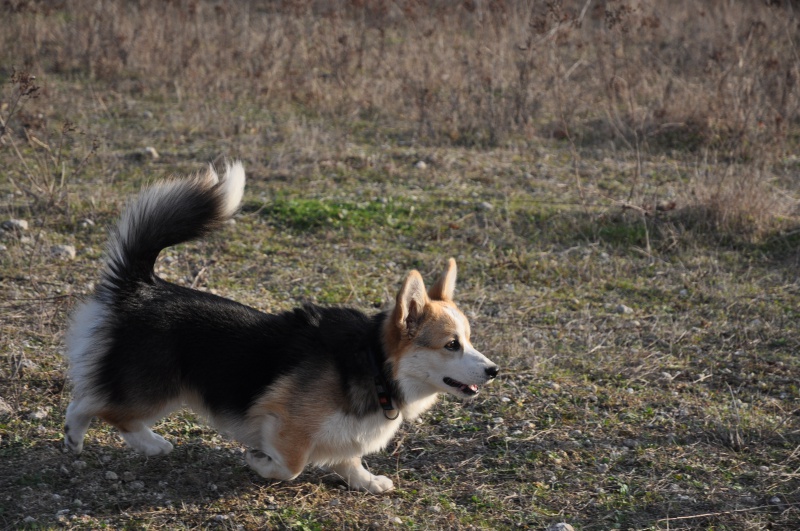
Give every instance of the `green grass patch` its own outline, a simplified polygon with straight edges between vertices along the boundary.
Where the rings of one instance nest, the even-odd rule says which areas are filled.
[[[339,229],[344,228],[365,230],[386,228],[395,231],[405,232],[410,228],[409,219],[412,208],[391,202],[369,201],[357,202],[327,199],[279,198],[272,201],[261,210],[261,215],[274,225],[299,231],[314,231],[322,229]]]

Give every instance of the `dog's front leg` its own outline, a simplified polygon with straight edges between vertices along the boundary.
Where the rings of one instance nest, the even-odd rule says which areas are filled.
[[[360,456],[333,465],[329,468],[343,478],[346,483],[353,489],[366,491],[373,494],[380,494],[391,490],[394,488],[392,480],[385,476],[373,475],[363,467]]]

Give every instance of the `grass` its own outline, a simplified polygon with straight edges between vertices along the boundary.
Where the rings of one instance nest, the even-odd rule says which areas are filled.
[[[254,4],[76,2],[69,5],[88,14],[84,20],[33,1],[4,5],[0,52],[0,162],[0,220],[25,219],[27,232],[0,231],[0,522],[3,528],[278,528],[543,529],[562,520],[579,529],[790,529],[800,525],[800,423],[796,192],[798,100],[790,85],[797,75],[792,6],[674,3],[669,13],[648,4],[571,2],[463,4],[396,2],[389,12],[353,1],[332,12],[299,1],[263,9]],[[385,451],[365,459],[371,470],[391,476],[398,490],[381,498],[349,491],[324,470],[308,469],[294,482],[266,482],[244,467],[240,448],[185,411],[166,419],[156,428],[177,445],[168,458],[146,459],[130,452],[106,425],[93,424],[80,458],[61,452],[61,427],[70,392],[60,351],[70,309],[95,283],[108,227],[139,186],[168,175],[196,171],[225,157],[242,158],[249,174],[244,207],[234,223],[205,240],[166,250],[158,264],[159,275],[272,312],[309,300],[375,311],[390,304],[407,270],[418,268],[430,283],[450,255],[459,260],[458,302],[471,318],[474,344],[504,367],[499,380],[467,404],[446,397],[418,423],[404,425]],[[75,260],[60,259],[49,251],[56,243],[76,246]]]

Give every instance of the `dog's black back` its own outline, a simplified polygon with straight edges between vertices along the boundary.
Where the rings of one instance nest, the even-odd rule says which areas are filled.
[[[176,285],[154,277],[152,283],[135,279],[118,283],[105,295],[112,300],[113,317],[108,323],[107,337],[113,338],[104,356],[99,359],[95,373],[95,387],[113,404],[135,403],[139,395],[165,402],[178,397],[184,389],[196,392],[211,411],[232,414],[244,413],[270,384],[280,377],[294,373],[308,393],[315,393],[315,379],[320,372],[320,366],[331,365],[340,380],[340,395],[353,399],[347,401],[351,413],[362,415],[379,406],[374,390],[374,376],[368,356],[376,356],[377,366],[383,367],[385,359],[378,332],[386,314],[370,317],[354,309],[308,305],[279,314],[267,314],[225,298]]]

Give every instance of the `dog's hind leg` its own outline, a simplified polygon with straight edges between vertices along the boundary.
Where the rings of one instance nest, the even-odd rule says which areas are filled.
[[[66,417],[64,429],[64,436],[65,446],[74,453],[80,454],[83,449],[83,442],[90,423],[95,414],[90,399],[84,397],[74,399],[69,405],[66,412]]]
[[[373,475],[362,466],[361,457],[355,457],[345,461],[335,464],[330,467],[335,473],[342,477],[349,487],[356,490],[362,490],[374,494],[379,494],[394,489],[392,480],[385,476]]]
[[[271,453],[267,454],[259,450],[248,450],[245,454],[245,460],[248,465],[261,476],[268,479],[289,480],[296,478],[303,468],[289,468],[282,457],[271,448],[267,448]]]
[[[245,455],[245,460],[250,467],[263,477],[272,479],[285,480],[293,479],[301,473],[308,461],[308,437],[300,426],[282,423],[275,414],[267,414],[261,425],[261,442],[259,450],[248,450]]]

